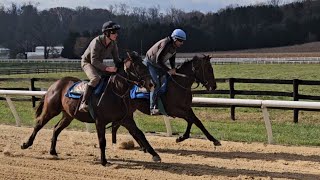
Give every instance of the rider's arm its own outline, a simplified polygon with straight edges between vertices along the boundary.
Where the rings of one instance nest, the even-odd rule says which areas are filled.
[[[175,67],[175,62],[176,54],[174,54],[169,60],[171,68],[172,69],[176,68]]]
[[[114,63],[117,68],[120,68],[121,67],[123,62],[122,61],[119,57],[118,47],[116,43],[114,41],[114,45],[113,47],[115,48],[113,48],[111,53],[113,58]]]
[[[166,66],[168,65],[165,65],[165,63],[164,58],[166,54],[168,51],[169,45],[167,44],[162,46],[164,47],[162,48],[160,48],[158,54],[157,59],[157,63],[163,70],[168,71],[171,69]]]

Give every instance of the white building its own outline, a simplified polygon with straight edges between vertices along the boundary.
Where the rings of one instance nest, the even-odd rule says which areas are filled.
[[[26,52],[27,54],[27,58],[30,59],[40,59],[44,58],[44,46],[38,46],[35,48],[35,52]],[[56,58],[61,56],[61,53],[63,49],[63,46],[52,46],[54,47],[50,46],[52,47],[47,47],[47,49],[49,52],[49,58]]]
[[[0,47],[0,58],[4,59],[5,58],[9,58],[10,49],[6,48],[4,48]]]

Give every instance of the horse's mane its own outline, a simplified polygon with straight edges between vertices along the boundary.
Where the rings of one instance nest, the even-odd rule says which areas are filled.
[[[180,68],[185,66],[189,64],[200,57],[196,56],[195,56],[191,59],[188,59],[182,63],[182,64],[177,67],[177,69],[181,69]]]

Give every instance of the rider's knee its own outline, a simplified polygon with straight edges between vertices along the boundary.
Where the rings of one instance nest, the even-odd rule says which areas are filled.
[[[102,79],[98,76],[90,80],[89,84],[87,84],[93,87],[96,87],[100,81]]]

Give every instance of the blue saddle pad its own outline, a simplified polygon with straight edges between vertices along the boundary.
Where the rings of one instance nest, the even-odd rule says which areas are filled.
[[[130,91],[130,98],[133,99],[142,98],[146,99],[150,99],[150,93],[145,90],[144,88],[140,88],[136,85],[134,85],[134,86]],[[162,85],[158,91],[158,93],[159,97],[167,91],[167,78],[164,78]]]
[[[65,95],[67,97],[76,99],[80,99],[82,94],[84,93],[86,85],[89,82],[85,81],[77,81],[79,82],[75,82],[68,90]],[[104,90],[108,82],[108,78],[110,77],[106,77],[106,78],[101,79],[100,83],[95,87],[94,91],[94,95],[101,95]]]

